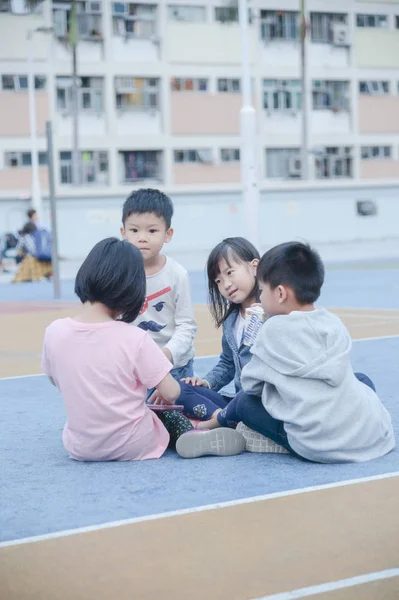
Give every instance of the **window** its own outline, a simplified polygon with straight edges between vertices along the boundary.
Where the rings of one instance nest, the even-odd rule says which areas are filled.
[[[337,23],[346,24],[346,14],[322,13],[315,13],[311,13],[311,38],[314,43],[333,43],[333,25]]]
[[[80,111],[91,112],[99,114],[103,112],[103,77],[80,77],[80,86],[78,89],[78,103]],[[70,113],[72,108],[72,77],[56,77],[57,111]]]
[[[175,21],[194,22],[206,22],[206,10],[205,6],[178,5],[168,5],[168,16],[169,20]]]
[[[28,75],[22,75],[8,74],[6,75],[2,75],[1,79],[2,87],[3,91],[28,91]],[[34,78],[36,90],[41,90],[45,89],[46,85],[46,76],[35,76]]]
[[[34,7],[27,6],[24,0],[20,0],[16,2],[11,0],[0,0],[0,13],[4,12],[8,12],[14,14],[21,15],[30,13],[37,14],[41,13],[42,7],[40,4]]]
[[[171,78],[171,91],[187,91],[206,92],[208,87],[208,79],[192,78]]]
[[[392,152],[392,148],[389,146],[361,146],[361,158],[366,160],[369,159],[387,159],[391,158]]]
[[[231,6],[223,6],[219,7],[215,7],[214,12],[215,10],[215,20],[222,23],[231,22],[238,22],[239,18],[238,13],[238,8]]]
[[[263,105],[266,110],[270,112],[300,111],[301,106],[301,84],[299,80],[263,80]]]
[[[313,110],[332,110],[333,112],[344,111],[349,111],[349,83],[344,81],[325,81],[315,80],[313,83]]]
[[[115,36],[121,36],[126,38],[130,38],[148,39],[156,35],[156,5],[150,4],[120,3],[121,2],[113,3],[113,32]]]
[[[108,153],[105,151],[84,151],[80,153],[80,183],[85,184],[93,184],[108,185]],[[62,151],[60,154],[60,175],[62,184],[72,184],[73,180],[72,173],[72,152],[68,151]]]
[[[116,106],[119,111],[131,111],[145,109],[157,109],[159,104],[159,98],[158,79],[152,78],[117,77],[115,77]]]
[[[388,28],[388,15],[362,14],[357,14],[356,21],[357,27],[368,28]]]
[[[294,40],[298,39],[299,12],[289,11],[273,11],[261,10],[260,16],[261,24],[261,38],[264,40],[271,40],[275,39],[286,40]]]
[[[293,148],[275,148],[275,149],[266,149],[267,175],[268,180],[276,178],[280,179],[299,178],[300,176],[300,153],[299,149]]]
[[[162,166],[162,152],[151,150],[149,151],[123,151],[119,153],[121,161],[122,173],[122,182],[125,183],[137,182],[145,180],[153,180],[162,181],[162,174],[161,170]]]
[[[230,148],[220,149],[220,157],[222,162],[236,162],[240,161],[240,150],[238,149]]]
[[[238,79],[224,78],[222,79],[218,79],[217,82],[217,86],[218,92],[227,93],[240,93],[240,80]]]
[[[352,155],[352,149],[349,147],[330,147],[324,148],[323,152],[318,155],[315,160],[316,174],[316,179],[331,179],[348,178],[352,177],[352,166],[353,162]]]
[[[30,166],[32,165],[32,157],[31,152],[5,152],[4,159],[5,157],[5,166],[10,168]],[[40,166],[43,166],[47,164],[47,152],[38,152],[38,161]]]
[[[199,163],[206,164],[212,162],[212,153],[211,149],[186,149],[182,150],[174,150],[174,163]]]
[[[101,1],[77,1],[77,16],[78,36],[80,39],[93,40],[102,39],[102,8]],[[53,9],[53,23],[55,34],[58,38],[67,38],[70,32],[71,14],[71,3],[63,0],[58,0]]]
[[[384,95],[389,94],[390,90],[390,86],[388,81],[359,81],[359,93],[366,95]]]

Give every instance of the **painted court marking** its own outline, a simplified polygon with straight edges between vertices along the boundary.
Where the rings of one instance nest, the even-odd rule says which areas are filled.
[[[280,498],[347,486],[397,477],[399,476],[399,471],[367,477],[308,487],[289,490],[223,502],[184,509],[149,515],[116,521],[107,522],[102,524],[83,527],[46,534],[2,542],[0,542],[0,548],[33,543],[53,539],[67,537],[79,534],[92,532],[150,521],[174,517],[189,514],[222,509],[230,507],[260,502]]]
[[[370,337],[352,340],[353,343],[368,342],[368,341],[383,340],[388,339],[399,338],[399,334],[394,334],[392,335],[380,336]],[[33,377],[41,377],[46,376],[42,373],[37,373],[33,374],[14,376],[0,377],[0,382],[4,380],[15,380]],[[219,357],[219,353],[214,355],[209,355],[199,356],[194,359],[196,360],[205,360],[214,359]]]
[[[393,569],[385,570],[345,579],[330,582],[313,586],[298,589],[291,591],[264,596],[261,598],[253,599],[256,600],[293,600],[313,596],[318,594],[325,593],[369,583],[376,581],[398,577],[399,575],[399,568],[395,568]]]

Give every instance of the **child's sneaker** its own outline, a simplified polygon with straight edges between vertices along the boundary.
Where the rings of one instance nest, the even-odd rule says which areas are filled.
[[[289,454],[289,451],[282,446],[276,443],[272,440],[256,432],[245,425],[244,423],[240,422],[237,426],[236,431],[240,433],[245,438],[246,446],[246,450],[250,452],[261,453],[274,453]]]
[[[241,453],[245,448],[245,440],[242,435],[233,429],[227,428],[219,428],[211,430],[193,430],[183,434],[178,439],[176,445],[176,450],[179,455],[184,458],[195,458],[207,455],[224,456],[232,456]]]

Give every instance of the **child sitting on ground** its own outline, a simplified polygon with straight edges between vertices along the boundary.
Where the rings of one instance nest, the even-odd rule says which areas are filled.
[[[208,419],[225,406],[232,398],[217,392],[234,380],[236,394],[241,390],[241,370],[251,358],[250,346],[243,344],[243,337],[246,309],[257,302],[259,292],[256,277],[256,270],[260,256],[255,247],[246,239],[238,237],[224,239],[210,253],[207,263],[208,286],[211,312],[216,327],[223,326],[222,352],[217,363],[204,378],[196,377],[185,378],[181,383],[182,392],[179,401],[184,407],[184,413],[191,418],[200,420],[196,425],[197,429],[208,428]]]
[[[192,458],[208,454],[224,456],[240,453],[244,448],[246,442],[238,432],[224,428],[220,436],[215,436],[216,431],[196,432],[187,418],[175,410],[159,413],[159,418],[146,404],[147,388],[155,387],[166,403],[172,405],[180,394],[180,387],[170,374],[172,365],[148,334],[139,328],[129,326],[137,317],[145,300],[145,274],[143,261],[140,251],[129,243],[111,237],[98,243],[92,250],[82,265],[76,277],[75,290],[83,305],[77,317],[56,320],[46,329],[42,358],[42,368],[63,396],[67,418],[63,434],[64,447],[73,459],[82,461],[137,460],[159,458],[165,451],[169,443],[174,444],[181,457]]]
[[[157,189],[141,189],[132,193],[125,202],[123,208],[121,233],[123,238],[138,248],[143,256],[146,279],[146,299],[143,307],[133,324],[148,333],[173,365],[172,375],[176,380],[193,375],[193,363],[194,351],[193,342],[197,328],[191,298],[188,273],[181,265],[171,258],[161,254],[164,244],[171,241],[173,234],[171,223],[173,208],[170,198]]]
[[[245,425],[277,443],[299,457],[316,462],[324,463],[368,461],[385,455],[396,446],[390,415],[379,400],[372,382],[366,375],[353,372],[350,361],[351,341],[350,335],[340,319],[325,309],[314,307],[324,280],[324,266],[318,254],[304,243],[290,242],[274,247],[262,257],[257,269],[262,307],[270,317],[262,327],[252,348],[252,359],[244,368],[242,374],[243,390],[226,409],[215,416],[209,426],[226,425],[228,421],[242,421]]]

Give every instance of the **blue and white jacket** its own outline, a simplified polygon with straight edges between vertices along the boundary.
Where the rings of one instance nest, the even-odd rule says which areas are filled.
[[[223,324],[222,351],[218,362],[204,378],[208,383],[211,390],[218,391],[226,386],[234,380],[235,390],[237,394],[242,389],[241,382],[241,372],[243,368],[251,359],[250,346],[242,344],[238,349],[234,334],[234,327],[238,314],[238,309],[232,312],[226,319]]]

